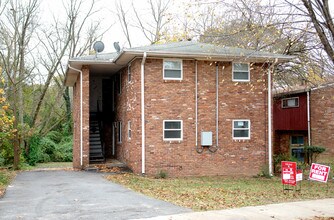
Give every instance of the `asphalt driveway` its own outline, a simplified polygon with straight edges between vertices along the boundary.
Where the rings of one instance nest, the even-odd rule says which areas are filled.
[[[192,210],[187,209],[165,202],[151,198],[145,196],[108,181],[103,178],[103,174],[88,172],[64,171],[36,171],[34,172],[23,172],[18,174],[11,186],[9,186],[5,195],[0,201],[0,219],[100,219],[135,219],[189,212]]]

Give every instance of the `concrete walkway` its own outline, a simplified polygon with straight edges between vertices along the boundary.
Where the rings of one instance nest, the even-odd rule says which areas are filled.
[[[174,215],[162,216],[152,218],[148,218],[145,220],[208,220],[210,219],[217,220],[266,220],[271,219],[276,220],[311,219],[315,217],[334,217],[334,199],[325,199],[321,200],[317,200],[297,202],[286,203],[258,206],[240,208],[215,211],[200,212],[186,213]]]
[[[0,201],[0,219],[3,220],[25,219],[23,220],[48,219],[46,220],[61,219],[99,219],[125,219],[144,218],[181,213],[190,212],[191,210],[145,196],[127,189],[119,185],[106,180],[101,173],[74,171],[34,171],[19,173],[11,185],[7,189],[5,196]]]

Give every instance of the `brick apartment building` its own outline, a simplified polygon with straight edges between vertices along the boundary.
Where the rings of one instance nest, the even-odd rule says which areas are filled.
[[[74,131],[73,164],[74,168],[84,168],[95,162],[102,162],[109,158],[115,158],[124,163],[135,173],[154,175],[161,171],[167,172],[169,176],[226,175],[230,174],[255,175],[271,161],[271,119],[271,110],[267,108],[271,101],[271,78],[270,69],[272,62],[286,62],[292,57],[269,53],[235,48],[220,47],[215,45],[187,41],[181,42],[126,49],[116,53],[92,55],[70,59],[65,84],[73,87],[73,109]]]
[[[273,107],[275,139],[274,140],[274,154],[278,154],[282,153],[294,156],[301,161],[304,161],[304,146],[306,145],[321,146],[326,148],[326,150],[321,157],[334,157],[334,83],[328,83],[312,88],[307,88],[278,93],[274,95],[274,107]]]

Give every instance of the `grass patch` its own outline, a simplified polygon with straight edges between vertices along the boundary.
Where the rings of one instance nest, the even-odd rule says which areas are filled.
[[[1,168],[0,169],[0,198],[4,195],[6,188],[10,183],[13,178],[15,177],[16,173],[15,171],[11,171],[7,169]]]
[[[214,210],[247,206],[260,205],[283,202],[287,202],[305,200],[327,198],[334,197],[334,184],[332,181],[327,184],[303,180],[301,192],[289,191],[282,192],[283,190],[280,178],[274,177],[270,179],[264,178],[238,177],[239,178],[227,177],[198,177],[176,178],[159,179],[139,176],[132,174],[123,174],[121,175],[110,175],[106,177],[110,181],[121,184],[131,189],[152,197],[170,202],[181,206],[190,208],[197,211],[210,210]]]
[[[50,162],[46,163],[37,163],[35,167],[36,169],[51,168],[71,168],[73,167],[72,162]]]

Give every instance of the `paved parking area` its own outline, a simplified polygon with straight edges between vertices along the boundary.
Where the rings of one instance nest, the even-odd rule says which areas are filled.
[[[103,174],[99,173],[75,171],[32,171],[19,173],[7,191],[5,195],[0,201],[0,219],[100,219],[132,219],[145,218],[182,213],[191,212],[191,210],[158,200],[150,198],[103,179]]]

